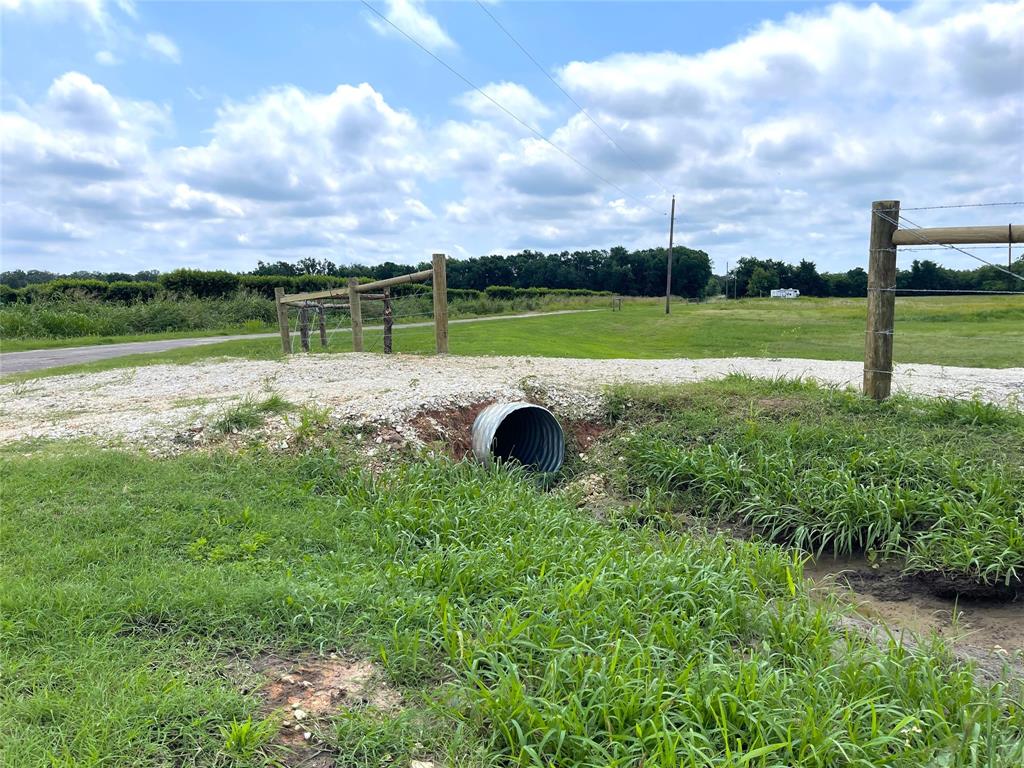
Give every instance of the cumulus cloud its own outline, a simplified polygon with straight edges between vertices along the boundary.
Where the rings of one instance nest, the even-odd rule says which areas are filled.
[[[518,248],[645,247],[665,242],[667,198],[659,182],[678,194],[676,241],[710,251],[720,268],[742,255],[814,260],[825,270],[863,265],[870,201],[892,197],[914,204],[1020,199],[1024,165],[1020,128],[1024,114],[1024,2],[990,4],[814,7],[758,28],[728,45],[691,56],[667,52],[622,52],[598,60],[567,62],[557,75],[602,128],[555,99],[543,101],[518,82],[491,82],[484,90],[615,186],[607,184],[513,121],[475,92],[460,95],[447,119],[419,118],[369,84],[343,84],[321,93],[283,84],[219,106],[201,141],[164,149],[173,122],[166,106],[122,97],[78,71],[57,77],[43,97],[3,113],[4,250],[36,267],[40,253],[97,260],[88,266],[113,267],[130,252],[171,264],[208,262],[246,269],[258,258],[328,257],[336,261],[419,260],[456,242],[471,254]],[[423,13],[422,3],[394,3],[389,11]],[[971,223],[989,210],[959,212],[954,223]]]
[[[513,120],[501,107],[506,109],[535,128],[539,127],[540,121],[551,116],[552,111],[538,99],[524,86],[512,82],[489,83],[477,91],[467,91],[457,101],[472,114],[486,118],[501,120]]]
[[[435,17],[426,12],[423,0],[387,0],[387,9],[384,15],[386,19],[432,51],[456,48],[456,44],[447,34]],[[397,35],[395,28],[375,15],[368,15],[367,19],[371,27],[381,35]]]
[[[181,59],[180,51],[174,41],[162,34],[154,33],[148,33],[145,38],[146,44],[151,51],[175,63],[180,63]]]

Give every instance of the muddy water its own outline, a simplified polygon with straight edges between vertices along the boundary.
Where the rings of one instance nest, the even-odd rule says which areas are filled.
[[[998,677],[1005,666],[1016,677],[1024,676],[1024,601],[1003,602],[945,599],[932,594],[925,583],[901,577],[899,564],[886,563],[873,565],[861,557],[825,557],[805,564],[804,573],[819,594],[833,593],[849,603],[853,610],[852,623],[861,627],[884,624],[893,635],[912,642],[935,634],[951,644],[958,656],[975,661],[986,677]]]

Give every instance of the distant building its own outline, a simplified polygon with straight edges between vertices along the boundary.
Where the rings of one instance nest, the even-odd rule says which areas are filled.
[[[772,298],[779,298],[794,299],[800,297],[800,292],[798,289],[786,288],[776,289],[771,290],[770,294]]]

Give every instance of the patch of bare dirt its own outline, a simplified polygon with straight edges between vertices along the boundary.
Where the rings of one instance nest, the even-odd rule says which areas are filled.
[[[982,678],[997,679],[1007,668],[1015,678],[1024,679],[1024,602],[983,600],[939,596],[929,578],[904,576],[898,563],[871,564],[859,557],[837,558],[825,557],[805,565],[804,572],[821,591],[836,594],[847,600],[857,614],[849,620],[850,625],[861,630],[869,629],[868,634],[882,641],[888,637],[881,629],[882,625],[911,645],[919,638],[935,635],[948,641],[959,658],[974,662]]]
[[[457,460],[472,456],[472,426],[477,416],[482,410],[497,401],[485,400],[462,407],[427,409],[421,410],[409,422],[420,439],[426,443],[440,442],[446,445],[451,456]]]
[[[609,429],[608,425],[597,421],[589,420],[571,420],[562,425],[570,439],[569,443],[579,451],[584,452],[592,448]]]
[[[371,707],[386,712],[397,710],[401,705],[401,698],[397,691],[387,685],[380,670],[370,661],[331,653],[326,656],[309,653],[289,658],[273,654],[263,655],[252,666],[267,681],[259,691],[267,714],[277,713],[282,717],[281,728],[276,738],[276,745],[284,748],[286,764],[308,768],[327,768],[336,764],[335,756],[322,738],[323,729],[328,727],[332,716],[345,709]]]

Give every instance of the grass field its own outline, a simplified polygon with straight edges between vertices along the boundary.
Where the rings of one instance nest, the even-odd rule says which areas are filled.
[[[233,335],[276,332],[277,328],[257,321],[205,331],[178,331],[110,336],[89,336],[66,338],[44,338],[6,339],[0,340],[0,351],[9,352],[112,344],[188,338],[201,338],[225,335]]]
[[[630,425],[609,449],[623,458],[607,464],[604,473],[617,478],[622,494],[645,500],[649,513],[660,508],[674,518],[679,512],[720,523],[740,522],[768,539],[817,554],[864,555],[870,560],[901,559],[909,573],[926,575],[930,583],[977,596],[1024,594],[1024,480],[1018,468],[1024,464],[1024,414],[977,402],[891,400],[878,405],[846,391],[811,397],[805,384],[751,382],[732,390],[666,387],[622,388],[612,397],[611,412]]]
[[[667,448],[684,431],[683,451],[714,435],[730,450],[745,451],[745,436],[760,435],[773,458],[812,473],[830,461],[848,468],[886,466],[888,482],[911,490],[932,483],[924,504],[938,505],[951,461],[980,483],[1021,465],[1020,418],[988,407],[901,400],[882,406],[802,385],[731,380],[653,392],[622,391],[610,402],[614,424],[603,460],[624,465],[607,473],[633,496],[599,518],[569,489],[544,490],[519,472],[409,455],[378,476],[367,473],[343,433],[291,454],[215,451],[161,460],[74,444],[15,445],[2,451],[3,572],[0,761],[5,765],[261,765],[281,756],[273,747],[283,716],[261,712],[249,663],[261,654],[342,651],[374,660],[405,701],[397,712],[357,706],[311,726],[316,742],[344,766],[408,765],[412,758],[453,766],[966,766],[1017,767],[1024,758],[1024,694],[1019,684],[981,684],[937,639],[917,646],[876,642],[838,625],[838,604],[810,600],[790,528],[767,540],[743,541],[672,523],[674,515],[733,505],[712,498],[714,477],[687,495],[659,469],[680,459]],[[779,503],[772,488],[750,493],[764,511]],[[591,470],[573,458],[563,479]],[[674,510],[658,506],[663,490],[673,490]],[[640,474],[646,451],[662,462]]]
[[[674,305],[672,314],[666,317],[659,302],[650,300],[626,301],[623,310],[451,326],[450,349],[456,355],[527,355],[598,358],[730,357],[796,357],[832,360],[858,360],[863,358],[865,301],[850,299],[802,299],[797,301],[747,300]],[[1024,296],[901,298],[897,299],[895,355],[896,362],[988,367],[1024,366]],[[281,356],[278,339],[228,342],[149,355],[137,355],[62,369],[53,369],[28,376],[159,363],[186,363],[223,355],[269,360]],[[432,328],[396,329],[394,339],[395,352],[426,353],[433,350]],[[369,331],[364,338],[367,351],[381,350],[381,332]],[[346,332],[334,336],[332,351],[347,351],[351,346]]]

